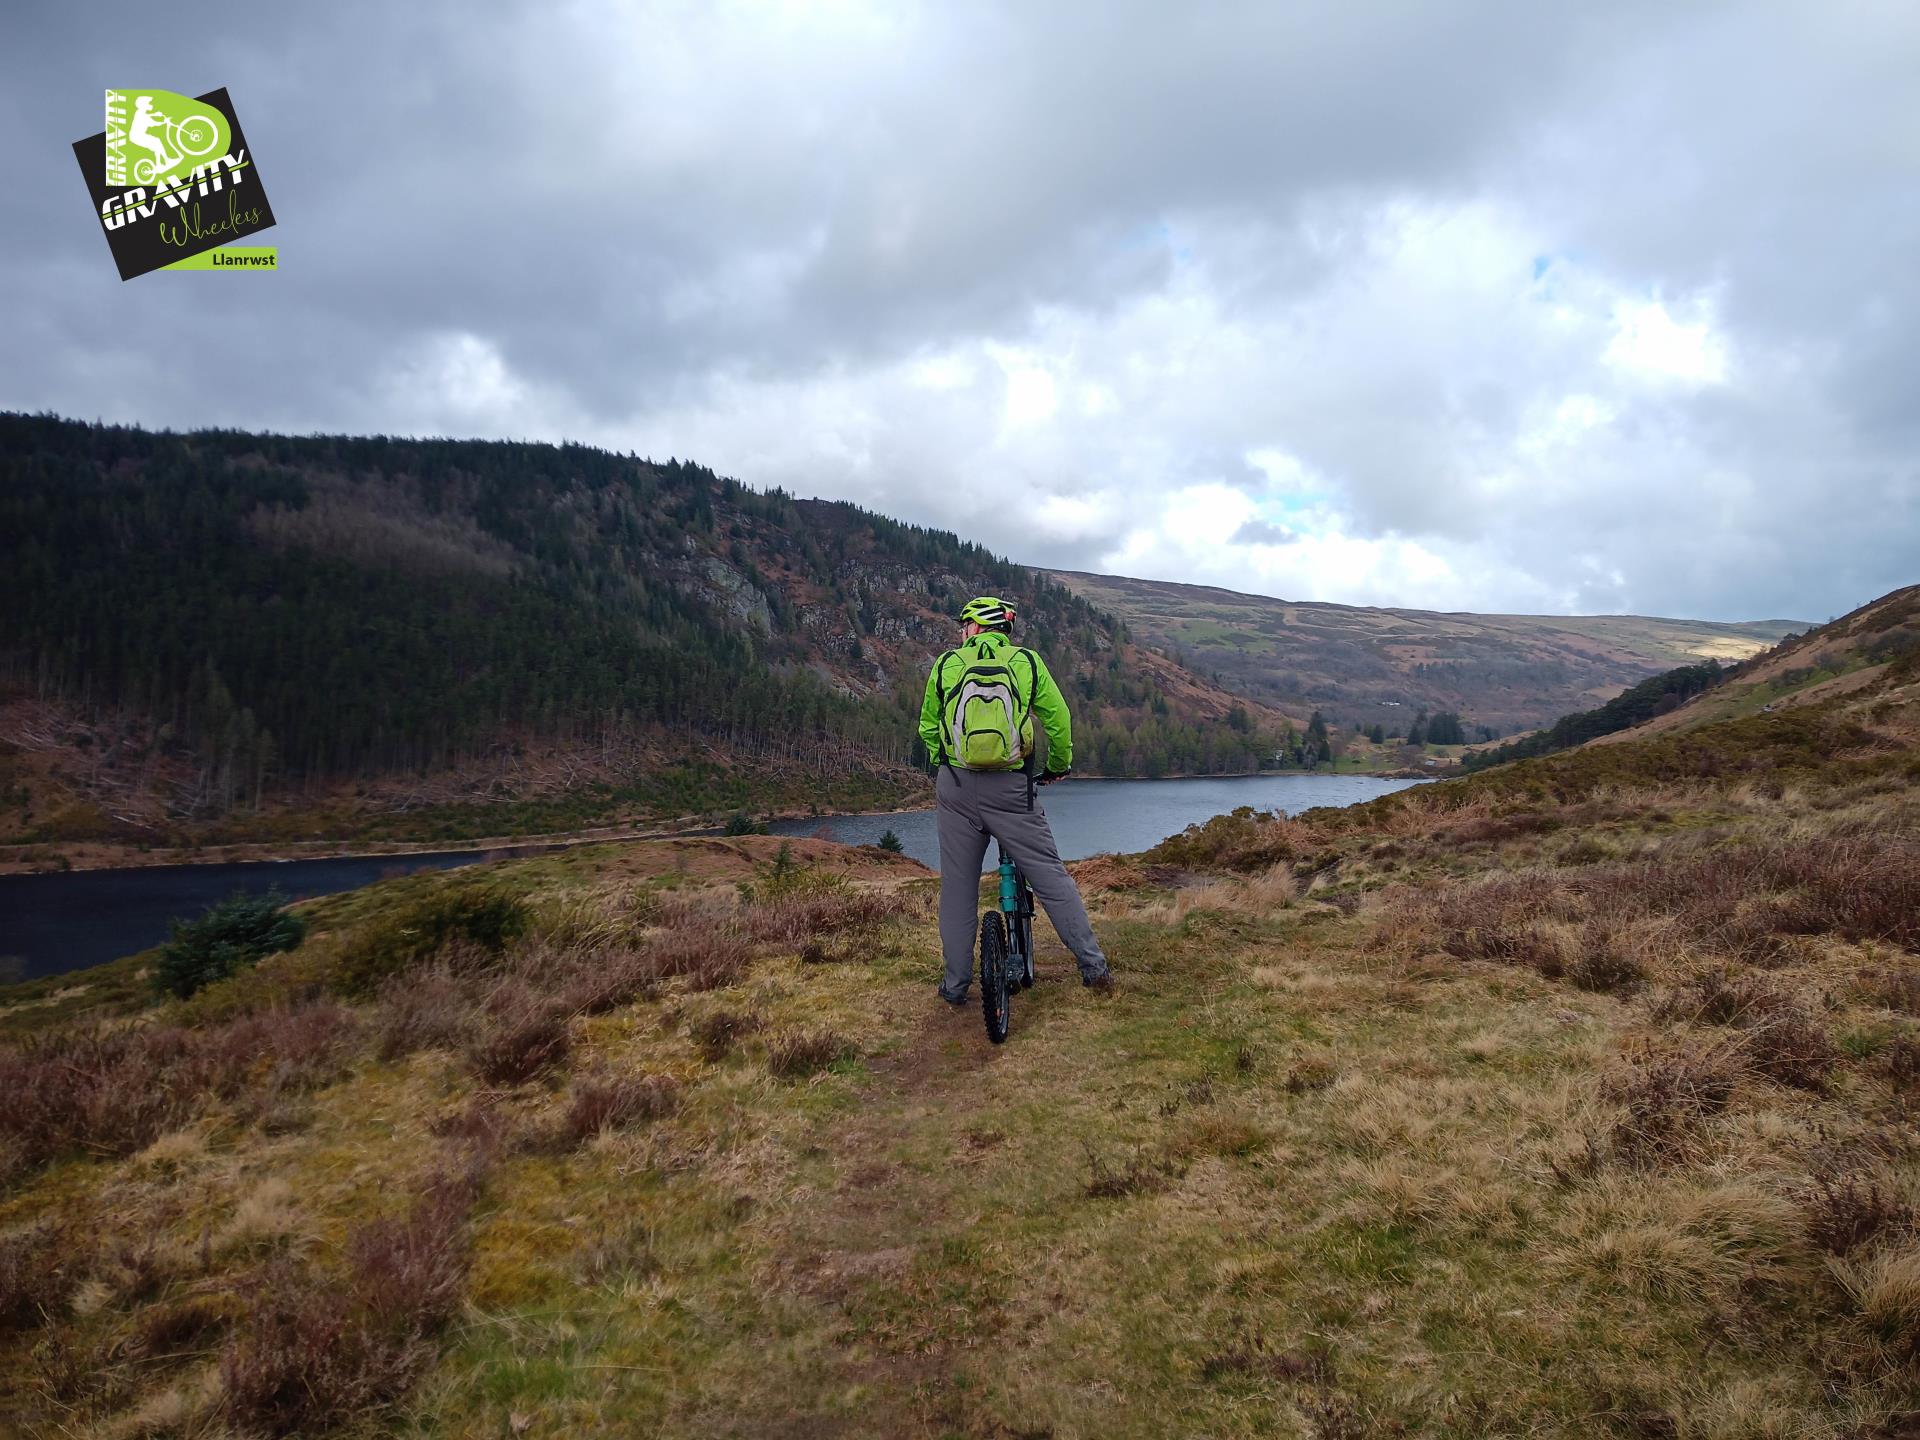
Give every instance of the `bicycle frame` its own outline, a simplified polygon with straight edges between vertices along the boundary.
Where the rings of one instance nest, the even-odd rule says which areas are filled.
[[[1000,906],[1003,912],[1010,915],[1017,914],[1019,882],[1018,868],[1002,848],[998,870],[1000,885]]]

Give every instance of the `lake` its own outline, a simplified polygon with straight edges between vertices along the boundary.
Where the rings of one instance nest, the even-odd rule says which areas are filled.
[[[125,956],[165,940],[170,918],[195,916],[238,891],[256,895],[276,886],[292,898],[351,890],[391,875],[475,863],[483,852],[455,851],[347,858],[171,866],[0,876],[0,955],[20,961],[22,979],[59,974]],[[1243,805],[1292,814],[1309,808],[1355,804],[1423,781],[1291,774],[1250,777],[1165,780],[1087,780],[1057,784],[1040,792],[1063,856],[1071,860],[1102,852],[1140,851],[1192,824]],[[905,852],[934,868],[939,864],[934,812],[930,810],[775,822],[770,828],[777,834],[803,836],[821,833],[846,844],[875,843],[888,828],[900,836]]]
[[[1244,805],[1293,815],[1312,807],[1353,805],[1424,781],[1348,775],[1275,774],[1258,776],[1159,780],[1073,780],[1038,791],[1063,858],[1071,860],[1105,852],[1136,853],[1189,826]],[[825,837],[848,844],[874,844],[890,828],[900,837],[905,853],[936,869],[939,863],[935,813],[931,809],[891,814],[858,815],[772,822],[773,834]],[[984,864],[989,868],[997,862],[991,844]]]

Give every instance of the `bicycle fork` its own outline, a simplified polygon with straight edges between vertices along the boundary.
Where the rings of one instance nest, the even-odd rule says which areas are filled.
[[[1002,846],[999,852],[1000,909],[1006,918],[1009,959],[1014,969],[1013,981],[1022,988],[1031,986],[1034,979],[1032,933],[1033,893]]]

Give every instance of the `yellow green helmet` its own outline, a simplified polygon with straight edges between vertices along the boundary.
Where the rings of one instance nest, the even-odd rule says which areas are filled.
[[[964,622],[971,622],[989,628],[1011,626],[1015,619],[1016,611],[1012,602],[993,596],[982,596],[969,601],[960,612],[960,619]]]

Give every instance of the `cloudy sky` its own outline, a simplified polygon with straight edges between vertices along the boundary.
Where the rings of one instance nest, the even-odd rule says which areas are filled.
[[[573,4],[79,5],[10,3],[0,29],[8,204],[0,214],[0,406],[149,424],[570,439],[705,461],[725,473],[952,528],[1028,562],[1223,585],[1292,598],[1441,608],[1826,619],[1920,574],[1920,6],[1886,3],[1321,3]],[[115,275],[69,144],[99,128],[104,85],[231,91],[278,217],[279,273]]]

